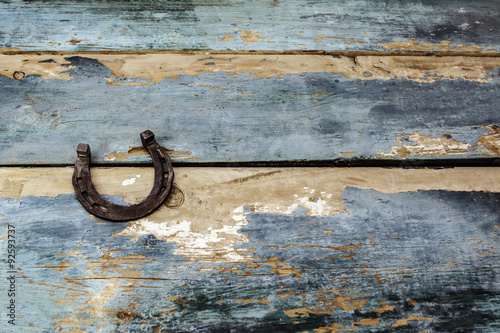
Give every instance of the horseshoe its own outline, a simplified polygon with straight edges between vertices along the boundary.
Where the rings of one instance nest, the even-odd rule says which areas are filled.
[[[154,134],[148,130],[140,134],[143,146],[147,149],[152,159],[155,171],[153,188],[148,196],[140,202],[134,205],[124,206],[111,203],[102,197],[95,188],[92,182],[90,172],[90,163],[91,153],[89,145],[84,143],[80,143],[77,148],[77,158],[72,180],[77,198],[87,211],[94,215],[109,221],[116,222],[124,222],[141,218],[150,214],[161,206],[165,201],[171,191],[174,174],[171,162],[166,149],[158,144],[154,138]]]

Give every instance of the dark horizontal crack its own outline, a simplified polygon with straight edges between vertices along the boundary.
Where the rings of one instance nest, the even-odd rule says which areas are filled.
[[[173,167],[226,167],[230,168],[239,167],[243,168],[250,167],[366,167],[405,168],[442,168],[465,167],[485,167],[500,166],[500,158],[459,159],[427,159],[409,160],[383,159],[370,159],[354,158],[352,159],[318,160],[272,161],[229,162],[172,162]],[[91,167],[151,167],[154,165],[148,162],[140,163],[131,163],[123,162],[119,163],[101,162],[91,163]],[[0,165],[0,167],[20,167],[29,168],[52,167],[64,167],[73,166],[73,163],[61,164],[52,164],[51,163],[34,165],[30,164]]]

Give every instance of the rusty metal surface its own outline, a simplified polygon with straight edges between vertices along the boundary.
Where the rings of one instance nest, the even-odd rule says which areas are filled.
[[[153,132],[148,130],[141,133],[141,138],[143,146],[147,149],[152,159],[155,172],[153,188],[148,196],[139,203],[127,206],[119,205],[110,202],[104,198],[98,193],[93,184],[90,173],[90,163],[91,155],[90,146],[84,143],[80,143],[77,148],[78,155],[72,180],[77,198],[87,211],[94,215],[112,222],[122,222],[134,220],[147,216],[160,207],[165,201],[171,191],[174,174],[171,162],[166,149],[162,147],[155,141]]]

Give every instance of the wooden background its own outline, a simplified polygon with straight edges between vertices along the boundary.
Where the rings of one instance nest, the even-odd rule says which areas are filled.
[[[7,323],[8,283],[0,283],[0,332],[498,332],[500,328],[499,230],[500,170],[492,166],[500,162],[500,48],[500,2],[496,1],[193,1],[0,1],[0,237],[2,281],[7,280],[8,225],[16,229],[16,326]],[[169,149],[174,162],[176,188],[165,206],[147,218],[127,223],[110,223],[88,214],[76,199],[70,182],[79,142],[90,144],[96,167],[91,170],[96,188],[112,202],[137,203],[151,191],[153,171],[148,154],[140,145],[139,132],[152,129],[159,144]],[[336,165],[369,167],[329,168]]]

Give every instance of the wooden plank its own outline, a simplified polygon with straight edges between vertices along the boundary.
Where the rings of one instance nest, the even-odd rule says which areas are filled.
[[[494,106],[500,104],[498,72],[500,57],[471,57],[373,56],[341,57],[314,55],[145,54],[135,55],[93,53],[77,55],[0,55],[1,116],[0,131],[0,165],[74,164],[76,145],[82,141],[91,145],[94,163],[149,163],[149,156],[140,147],[139,133],[147,129],[153,130],[161,144],[170,149],[175,160],[190,163],[280,161],[354,160],[359,159],[395,161],[431,159],[490,159],[500,155],[500,114]]]
[[[71,184],[72,168],[0,168],[0,219],[2,264],[1,277],[4,281],[13,273],[7,273],[8,224],[15,229],[15,296],[7,297],[7,285],[3,284],[0,301],[4,312],[10,299],[15,299],[16,329],[25,332],[57,331],[61,332],[134,331],[171,332],[267,331],[271,328],[279,332],[393,331],[458,331],[497,332],[500,319],[498,307],[500,287],[499,250],[500,169],[496,168],[464,168],[437,170],[415,170],[364,168],[267,168],[176,168],[176,195],[170,206],[180,203],[179,193],[183,193],[183,204],[175,208],[164,207],[149,217],[129,223],[109,223],[89,215],[75,198]],[[153,168],[96,168],[91,171],[98,190],[116,201],[138,202],[150,191]],[[5,332],[13,328],[2,315],[1,330]]]
[[[453,0],[427,2],[382,0],[378,1],[361,0],[311,1],[299,0],[277,1],[137,1],[107,1],[89,2],[72,0],[28,1],[0,1],[0,47],[7,49],[73,51],[118,50],[283,50],[323,50],[328,51],[349,50],[376,51],[481,52],[500,51],[498,27],[500,20],[497,14],[500,10],[500,2],[483,0],[479,1]]]

